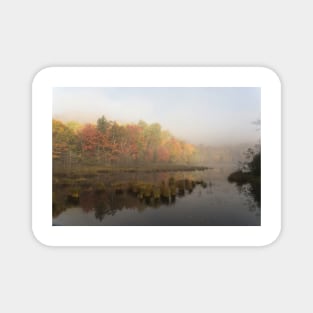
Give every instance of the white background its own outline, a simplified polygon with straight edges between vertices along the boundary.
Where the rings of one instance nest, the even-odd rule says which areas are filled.
[[[263,246],[273,243],[277,238],[281,230],[281,83],[276,73],[264,67],[50,67],[42,70],[35,76],[32,86],[32,229],[35,236],[42,244],[56,246],[232,246]],[[120,87],[124,86],[141,87],[157,86],[182,87],[252,87],[257,86],[261,88],[262,95],[261,114],[262,125],[261,134],[262,158],[262,203],[261,226],[257,227],[237,226],[209,227],[171,226],[147,227],[139,226],[91,227],[87,226],[73,227],[54,227],[51,222],[52,182],[52,132],[51,121],[53,101],[53,86],[64,87]]]
[[[311,199],[312,189],[312,108],[312,54],[311,35],[312,23],[310,1],[215,1],[214,5],[207,1],[109,1],[54,1],[2,1],[0,5],[0,72],[1,160],[0,164],[1,216],[1,295],[0,310],[4,312],[182,312],[312,312],[312,263],[313,208]],[[49,248],[37,243],[31,231],[31,81],[37,70],[52,65],[254,65],[271,67],[280,75],[283,86],[283,223],[281,236],[273,245],[262,248]]]

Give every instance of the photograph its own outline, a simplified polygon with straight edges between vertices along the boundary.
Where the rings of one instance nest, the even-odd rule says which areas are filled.
[[[108,87],[53,87],[52,115],[52,226],[261,226],[261,87]]]

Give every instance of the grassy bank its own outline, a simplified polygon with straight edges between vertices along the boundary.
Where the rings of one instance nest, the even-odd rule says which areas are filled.
[[[135,172],[142,173],[171,172],[184,171],[202,171],[210,168],[203,166],[179,165],[143,165],[145,166],[132,167],[116,166],[112,167],[104,166],[84,166],[78,167],[71,169],[65,169],[58,167],[53,167],[53,175],[56,177],[68,176],[75,177],[82,177],[80,176],[89,177],[95,176],[103,173],[137,173]]]
[[[229,175],[228,180],[231,183],[236,183],[239,185],[241,185],[249,183],[253,184],[256,183],[260,183],[260,176],[255,175],[250,173],[243,172],[239,170]]]

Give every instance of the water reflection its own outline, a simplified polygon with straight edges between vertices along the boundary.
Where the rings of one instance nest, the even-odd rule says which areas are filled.
[[[73,179],[65,178],[55,180],[53,186],[53,225],[174,225],[210,225],[215,226],[230,225],[260,225],[260,189],[256,186],[250,186],[246,185],[238,186],[228,183],[227,178],[232,169],[219,169],[193,172],[161,173],[146,174],[130,173],[126,175],[102,175],[90,178],[77,178]]]
[[[243,184],[238,183],[236,184],[238,189],[239,193],[245,196],[245,202],[247,205],[249,209],[249,211],[257,213],[255,214],[259,216],[260,216],[261,200],[261,185],[259,180],[255,182]]]
[[[121,182],[108,185],[102,184],[97,180],[90,181],[87,185],[85,180],[83,186],[79,187],[77,183],[73,182],[65,187],[63,183],[54,185],[53,217],[55,218],[68,209],[79,206],[86,213],[94,211],[95,217],[102,221],[105,215],[114,216],[117,212],[126,208],[131,210],[135,210],[142,213],[146,208],[158,208],[164,205],[171,206],[176,203],[176,198],[182,198],[189,194],[191,194],[198,184],[201,188],[197,190],[201,196],[201,189],[207,188],[206,182],[189,174],[187,178],[176,177],[172,176],[166,180],[164,174],[158,178],[163,178],[160,183],[154,176],[154,183],[149,182],[137,181]]]

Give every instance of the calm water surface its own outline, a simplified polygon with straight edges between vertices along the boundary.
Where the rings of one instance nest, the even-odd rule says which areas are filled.
[[[121,225],[174,226],[257,226],[261,224],[260,209],[258,198],[248,184],[240,187],[227,181],[228,176],[236,167],[226,166],[203,171],[171,173],[153,173],[139,174],[141,180],[157,183],[167,180],[171,177],[179,178],[200,179],[206,182],[207,186],[197,184],[191,192],[186,191],[184,195],[178,195],[167,202],[162,200],[154,201],[141,200],[129,192],[117,193],[91,193],[90,188],[82,191],[78,202],[69,204],[53,215],[53,225],[62,226],[70,225],[99,226],[105,225],[112,226]],[[138,174],[130,173],[122,175],[125,181],[138,180]],[[113,176],[104,176],[97,177],[98,181],[109,180],[113,182],[118,178]],[[54,189],[54,193],[59,191]]]

